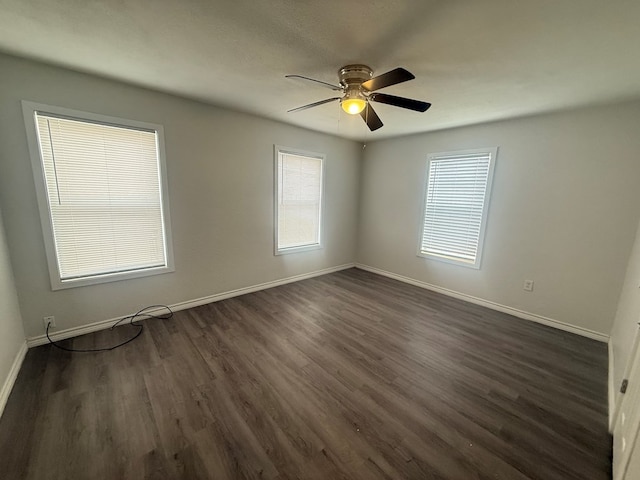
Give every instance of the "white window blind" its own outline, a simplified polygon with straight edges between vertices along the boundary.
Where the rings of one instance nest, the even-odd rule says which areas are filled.
[[[489,149],[484,151],[471,151],[434,154],[429,156],[424,213],[424,220],[421,237],[420,254],[478,268],[480,263],[482,244],[487,213],[488,200],[493,169],[497,149]]]
[[[277,178],[276,189],[276,253],[283,253],[320,246],[322,190],[322,173],[323,159],[322,155],[314,156],[293,152],[283,151],[278,149],[276,174]]]
[[[158,135],[156,130],[100,122],[35,111],[34,115],[48,213],[55,255],[56,276],[58,281],[54,288],[100,282],[83,280],[103,277],[102,281],[139,276],[135,272],[163,273],[171,270],[163,197]]]

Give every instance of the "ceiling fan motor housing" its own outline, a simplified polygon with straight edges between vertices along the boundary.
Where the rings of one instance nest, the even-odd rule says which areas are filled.
[[[371,68],[365,65],[357,64],[345,66],[338,70],[338,74],[340,82],[340,85],[344,87],[346,92],[350,90],[360,90],[360,85],[364,82],[372,78],[373,72]]]

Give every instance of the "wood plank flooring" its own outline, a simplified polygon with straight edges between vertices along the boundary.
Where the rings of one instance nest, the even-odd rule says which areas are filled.
[[[69,353],[47,346],[30,349],[0,423],[0,477],[8,479],[313,479],[597,480],[610,478],[611,439],[607,432],[607,350],[604,344],[502,314],[357,269],[352,269],[175,313],[172,320],[147,320],[141,338],[115,351],[89,354]],[[126,338],[134,330],[124,327],[71,339],[64,344],[88,349]]]

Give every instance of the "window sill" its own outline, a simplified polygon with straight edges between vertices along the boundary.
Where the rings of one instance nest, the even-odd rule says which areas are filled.
[[[62,280],[59,278],[51,278],[52,291],[60,290],[78,287],[107,283],[162,274],[175,272],[174,266],[164,266],[126,272],[112,273],[91,276],[67,280]]]
[[[308,245],[292,247],[276,249],[274,253],[276,256],[309,251],[321,249],[323,245],[319,244],[312,244]]]

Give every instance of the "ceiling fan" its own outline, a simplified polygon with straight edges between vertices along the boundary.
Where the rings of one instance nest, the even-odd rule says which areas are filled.
[[[338,70],[339,85],[335,85],[322,81],[299,75],[286,75],[285,78],[295,78],[310,81],[333,90],[342,92],[342,96],[326,99],[289,110],[289,113],[303,110],[339,100],[344,111],[349,114],[360,114],[370,130],[375,131],[384,125],[369,102],[377,102],[424,113],[431,105],[431,103],[375,92],[380,89],[414,79],[415,76],[403,68],[397,68],[375,77],[371,68],[365,65],[356,64],[345,66]]]

